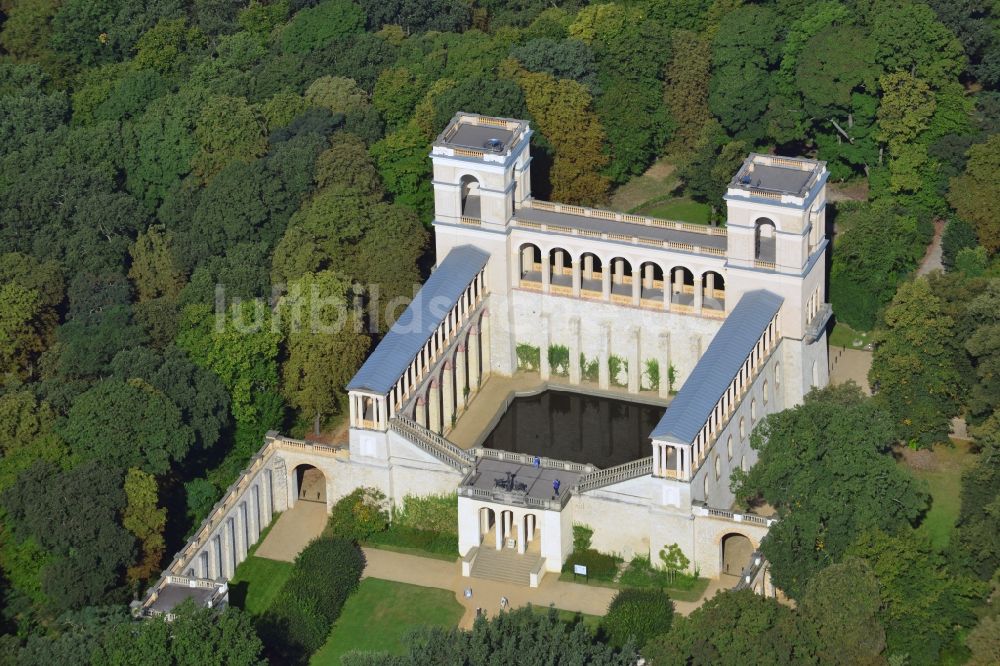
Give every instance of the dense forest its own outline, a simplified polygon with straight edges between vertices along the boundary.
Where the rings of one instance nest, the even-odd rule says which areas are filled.
[[[875,330],[874,399],[831,393],[771,424],[772,434],[833,419],[847,438],[851,421],[827,412],[830,405],[874,424],[855,444],[884,458],[891,441],[925,448],[946,441],[951,418],[966,416],[983,452],[965,487],[958,536],[946,554],[905,540],[926,509],[926,496],[905,479],[896,479],[898,512],[872,498],[866,519],[827,524],[832,512],[818,504],[819,477],[797,488],[808,507],[770,542],[776,577],[794,596],[822,585],[832,594],[849,574],[896,596],[879,608],[858,610],[854,629],[878,616],[893,654],[909,653],[912,664],[971,654],[961,645],[1000,561],[998,483],[1000,415],[1000,6],[986,0],[621,0],[604,4],[577,0],[0,0],[0,561],[2,661],[84,663],[123,621],[123,604],[143,591],[273,429],[301,433],[339,422],[343,386],[390,323],[384,305],[410,296],[432,263],[429,145],[457,110],[529,119],[535,131],[534,196],[568,203],[605,205],[614,191],[664,157],[677,167],[685,195],[714,207],[723,225],[722,188],[749,150],[826,159],[835,191],[862,192],[835,206],[830,295],[838,320],[862,331]],[[667,664],[682,650],[698,653],[695,633],[755,627],[711,610],[673,626],[675,641],[657,648]],[[760,495],[782,510],[797,506],[785,482],[806,472],[764,464],[739,483],[747,500]],[[915,280],[911,276],[941,221],[945,272]],[[338,303],[350,304],[350,325],[321,336],[301,325],[305,318],[327,318]],[[927,650],[906,647],[931,616],[938,632]],[[904,588],[898,567],[922,571],[920,593]],[[808,519],[824,524],[825,534],[790,530]],[[836,561],[873,563],[847,565],[814,581]],[[836,541],[834,552],[815,546],[822,537]],[[901,550],[913,555],[909,564],[891,560]],[[906,616],[911,597],[927,603]]]

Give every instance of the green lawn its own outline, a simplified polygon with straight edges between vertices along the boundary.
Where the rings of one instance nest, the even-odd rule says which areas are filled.
[[[871,332],[861,332],[853,329],[845,323],[841,322],[837,322],[833,329],[829,339],[829,346],[834,347],[851,348],[858,349],[863,348],[871,342]]]
[[[587,614],[560,609],[556,609],[557,615],[561,621],[571,625],[581,621],[589,630],[596,632],[602,620],[601,616]],[[548,614],[549,607],[537,606],[532,605],[531,609],[538,614]]]
[[[241,608],[254,615],[260,615],[266,610],[292,571],[292,563],[251,556],[238,566],[229,584],[230,592],[230,601],[233,605]]]
[[[463,607],[456,601],[452,592],[440,589],[423,587],[371,578],[361,580],[359,589],[347,601],[340,617],[334,625],[326,643],[311,659],[311,665],[340,665],[340,657],[351,650],[384,651],[402,655],[404,648],[402,640],[410,630],[419,625],[456,626],[463,615]]]
[[[681,198],[672,198],[659,202],[647,204],[639,208],[635,213],[656,218],[699,224],[709,224],[712,208],[707,204],[699,203],[683,197]]]
[[[931,508],[918,529],[928,536],[936,549],[943,549],[947,546],[960,510],[961,477],[964,470],[974,462],[976,455],[969,453],[969,443],[956,441],[954,447],[940,445],[936,446],[931,454],[921,452],[919,457],[907,452],[903,462],[914,475],[927,482],[932,499]]]

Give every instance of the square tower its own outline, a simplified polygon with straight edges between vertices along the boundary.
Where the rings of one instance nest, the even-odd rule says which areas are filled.
[[[522,120],[489,117],[459,112],[455,115],[433,144],[431,154],[435,195],[435,220],[447,223],[463,223],[496,230],[505,228],[518,205],[530,196],[530,139],[532,132],[527,122]]]

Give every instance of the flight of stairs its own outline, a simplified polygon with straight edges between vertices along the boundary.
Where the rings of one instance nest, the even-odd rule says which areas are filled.
[[[472,577],[527,586],[530,584],[530,573],[535,569],[542,558],[536,553],[517,554],[516,550],[508,548],[498,551],[494,548],[480,547],[471,570]]]

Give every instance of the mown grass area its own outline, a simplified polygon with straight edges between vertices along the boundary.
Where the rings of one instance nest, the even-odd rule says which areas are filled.
[[[363,542],[365,546],[445,560],[452,561],[458,558],[458,536],[454,533],[441,532],[417,529],[393,523],[387,530],[373,534]]]
[[[829,339],[829,345],[832,347],[839,347],[853,349],[861,349],[867,346],[872,340],[872,332],[864,332],[855,330],[845,323],[838,321],[835,325]]]
[[[711,207],[707,204],[699,203],[687,198],[672,198],[655,203],[645,204],[637,209],[634,213],[651,217],[704,225],[709,224],[711,217]]]
[[[372,578],[361,580],[359,588],[347,601],[324,646],[312,656],[310,663],[314,666],[339,666],[342,655],[353,650],[370,651],[383,651],[395,654],[404,654],[403,638],[414,628],[421,625],[448,627],[457,626],[465,609],[455,600],[453,592]]]
[[[251,556],[238,566],[229,584],[230,603],[256,616],[261,615],[268,607],[292,572],[292,563]]]
[[[974,463],[976,455],[970,452],[969,442],[953,441],[954,446],[938,445],[931,451],[903,451],[900,463],[905,465],[914,475],[927,483],[932,499],[931,507],[920,526],[919,531],[927,535],[934,547],[940,550],[946,548],[960,511],[961,478],[964,470]]]
[[[597,632],[602,620],[602,616],[581,613],[557,608],[556,611],[558,619],[566,624],[573,625],[581,623],[593,632]],[[549,611],[549,607],[539,606],[532,605],[531,608],[534,613],[541,615],[547,615]]]

